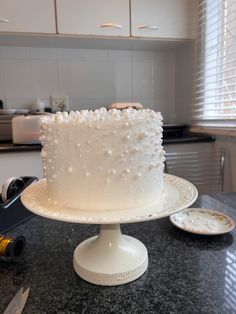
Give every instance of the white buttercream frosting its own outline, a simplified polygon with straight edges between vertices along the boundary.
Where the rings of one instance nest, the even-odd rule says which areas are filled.
[[[163,189],[163,171],[164,153],[162,147],[162,117],[160,113],[147,109],[136,110],[131,108],[122,110],[112,109],[108,111],[103,107],[94,111],[83,110],[69,113],[59,112],[52,116],[43,118],[41,124],[41,140],[43,147],[41,154],[43,160],[44,172],[47,182],[47,187],[50,199],[60,205],[64,205],[74,208],[89,210],[116,210],[142,207],[157,204]]]

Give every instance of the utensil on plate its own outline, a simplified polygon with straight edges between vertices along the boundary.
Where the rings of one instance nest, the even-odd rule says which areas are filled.
[[[21,288],[13,298],[8,305],[6,309],[3,314],[21,314],[25,306],[26,302],[27,301],[30,289],[29,286],[23,293],[23,287],[21,287]]]

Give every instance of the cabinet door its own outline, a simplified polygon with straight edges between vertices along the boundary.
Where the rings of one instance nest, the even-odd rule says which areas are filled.
[[[145,37],[179,39],[188,39],[193,38],[194,20],[194,0],[131,0],[131,35],[138,37]]]
[[[93,35],[116,36],[130,36],[129,23],[129,0],[57,0],[57,20],[59,33],[64,34]]]
[[[54,0],[0,0],[0,32],[13,32],[36,33],[56,33],[55,13],[54,4]]]

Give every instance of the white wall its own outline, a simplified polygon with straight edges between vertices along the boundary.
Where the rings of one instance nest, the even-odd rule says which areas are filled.
[[[176,74],[175,78],[176,86],[176,95],[175,110],[175,114],[176,122],[190,124],[190,115],[192,96],[191,97],[192,87],[192,79],[194,55],[193,43],[186,43],[185,45],[181,45],[176,52]]]
[[[175,52],[169,51],[149,51],[78,49],[25,47],[5,47],[0,47],[0,99],[4,100],[6,107],[11,108],[30,108],[35,98],[39,97],[49,104],[49,98],[52,93],[61,93],[69,96],[69,104],[70,110],[82,109],[86,108],[91,109],[107,105],[114,102],[140,102],[146,107],[161,111],[166,122],[174,122],[175,116]]]

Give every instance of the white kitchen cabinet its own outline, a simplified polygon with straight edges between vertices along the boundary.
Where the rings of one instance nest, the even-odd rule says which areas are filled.
[[[56,0],[58,31],[61,34],[93,35],[108,36],[117,36],[128,37],[130,36],[129,21],[129,0]]]
[[[2,185],[9,177],[30,176],[35,176],[39,178],[40,180],[43,176],[43,168],[40,153],[39,151],[37,152],[23,152],[15,153],[11,152],[7,153],[1,153],[0,156],[0,170],[1,168],[0,175],[0,189]]]
[[[131,0],[131,36],[141,37],[165,38],[170,39],[190,39],[194,38],[194,0]]]
[[[11,32],[34,33],[56,33],[55,13],[54,2],[53,0],[4,0],[0,0],[0,32]]]

